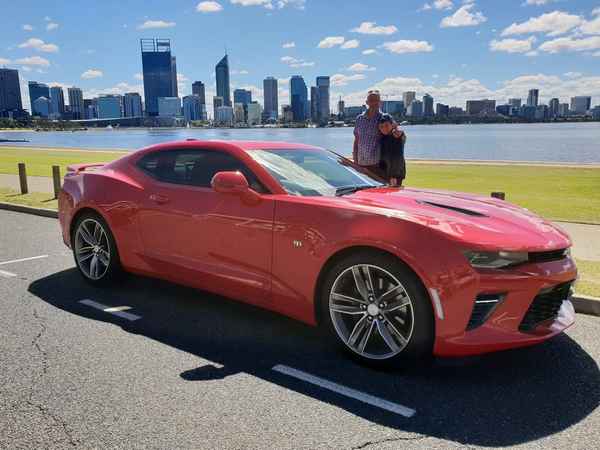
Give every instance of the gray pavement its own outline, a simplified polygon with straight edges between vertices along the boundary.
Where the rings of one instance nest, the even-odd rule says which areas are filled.
[[[54,448],[303,449],[381,449],[505,447],[595,449],[600,438],[600,318],[580,315],[571,330],[540,346],[468,359],[435,361],[432,365],[403,371],[380,372],[360,367],[339,354],[317,330],[268,312],[199,291],[141,277],[128,276],[117,286],[99,289],[84,283],[76,271],[70,253],[61,243],[57,221],[0,210],[0,449]],[[372,396],[416,410],[413,417],[406,417],[272,370],[276,365],[284,365]],[[132,321],[79,302],[91,300],[140,317]]]

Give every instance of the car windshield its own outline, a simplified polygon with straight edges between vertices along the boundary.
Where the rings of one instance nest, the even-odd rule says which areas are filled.
[[[279,182],[289,194],[303,196],[329,196],[342,195],[366,188],[383,186],[382,183],[371,175],[353,166],[350,161],[330,151],[309,149],[279,149],[275,150],[261,149],[247,152]]]

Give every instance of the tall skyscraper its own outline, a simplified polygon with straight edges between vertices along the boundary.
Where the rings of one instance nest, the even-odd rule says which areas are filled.
[[[321,124],[325,124],[329,121],[330,111],[330,76],[318,76],[316,79],[316,83],[318,91],[318,105],[317,109],[318,115],[318,122]]]
[[[273,77],[268,77],[263,81],[264,101],[264,114],[267,119],[273,120],[277,120],[278,116],[278,80]]]
[[[159,97],[158,102],[158,113],[159,117],[176,117],[181,116],[181,99],[178,97]]]
[[[304,122],[307,117],[307,108],[308,100],[307,89],[303,76],[295,75],[290,78],[290,88],[291,106],[293,117],[293,121],[298,122]]]
[[[200,100],[200,103],[204,105],[206,104],[205,93],[205,84],[200,81],[195,81],[192,85],[192,94],[198,96]]]
[[[20,89],[18,70],[14,69],[8,69],[0,68],[0,118],[4,115],[8,115],[9,112],[14,111],[20,111],[23,109]]]
[[[434,115],[434,101],[433,97],[429,94],[426,93],[423,97],[422,102],[423,100],[423,113],[424,117],[433,117]]]
[[[143,115],[142,104],[141,96],[136,91],[131,93],[125,93],[123,97],[123,117],[140,117]]]
[[[100,119],[112,119],[121,117],[121,105],[122,99],[120,95],[101,95],[96,99],[97,117]]]
[[[171,74],[172,92],[172,96],[174,97],[178,97],[178,85],[177,72],[176,57],[172,55],[171,60]]]
[[[423,104],[421,101],[417,100],[413,100],[410,104],[407,109],[407,116],[414,117],[418,118],[423,116]]]
[[[38,98],[43,97],[49,100],[50,94],[49,87],[43,83],[39,83],[35,81],[28,81],[29,94],[31,107],[31,115],[40,115],[36,109],[34,103]]]
[[[577,96],[571,98],[571,104],[570,109],[572,113],[579,114],[584,114],[591,109],[591,96]]]
[[[224,106],[231,106],[230,89],[230,76],[228,60],[228,55],[226,54],[219,62],[215,67],[216,83],[216,92],[218,96],[223,98]]]
[[[69,105],[71,113],[73,119],[76,120],[84,119],[84,101],[82,91],[80,88],[74,87],[68,87],[68,95]]]
[[[522,103],[522,102],[521,98],[509,98],[508,100],[508,104],[514,108],[520,108]]]
[[[466,111],[467,115],[485,115],[494,114],[496,109],[496,100],[491,100],[486,99],[482,100],[468,100],[466,103]]]
[[[549,109],[548,111],[549,117],[553,118],[558,117],[560,100],[557,98],[552,98],[549,103]]]
[[[201,98],[197,95],[194,94],[183,97],[183,115],[186,122],[201,120],[203,120],[203,116],[202,112],[204,104],[200,102]]]
[[[410,105],[416,98],[416,92],[412,91],[408,91],[403,93],[403,98],[404,106],[407,110]]]
[[[32,105],[32,109],[36,111],[36,115],[44,118],[48,118],[50,114],[50,100],[44,96],[40,96],[34,100]]]
[[[529,106],[533,106],[537,107],[539,102],[539,90],[537,89],[531,89],[528,94],[527,105]]]
[[[246,105],[252,102],[252,95],[251,91],[244,89],[235,89],[234,92],[234,103],[239,103],[245,105]]]
[[[177,84],[176,67],[173,66],[174,60],[171,54],[170,39],[140,39],[142,59],[144,90],[144,94],[146,114],[150,116],[158,116],[158,97],[176,97],[176,88]]]
[[[310,89],[310,115],[312,123],[319,123],[319,92],[318,87],[312,86]]]
[[[50,89],[50,100],[51,104],[50,109],[51,109],[50,114],[52,118],[60,118],[64,115],[65,109],[64,93],[61,86],[51,86]]]
[[[338,118],[343,118],[344,116],[345,104],[340,95],[340,98],[338,102]]]

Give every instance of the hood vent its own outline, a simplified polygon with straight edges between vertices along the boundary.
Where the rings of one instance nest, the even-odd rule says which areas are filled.
[[[483,214],[478,212],[462,208],[428,201],[418,201],[418,203],[424,204],[453,211],[470,216],[481,217],[488,217]]]

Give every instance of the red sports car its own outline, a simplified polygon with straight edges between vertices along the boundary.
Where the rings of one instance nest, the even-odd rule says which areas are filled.
[[[381,180],[333,152],[307,145],[286,143],[187,140],[148,147],[108,164],[86,164],[69,167],[59,199],[59,214],[64,242],[73,250],[75,262],[84,279],[95,284],[109,282],[121,271],[158,277],[254,304],[329,330],[332,339],[362,362],[378,365],[406,362],[429,355],[456,356],[477,354],[539,343],[567,329],[574,321],[574,312],[569,296],[578,272],[570,255],[571,240],[563,231],[527,210],[497,199],[459,193],[386,186]]]

